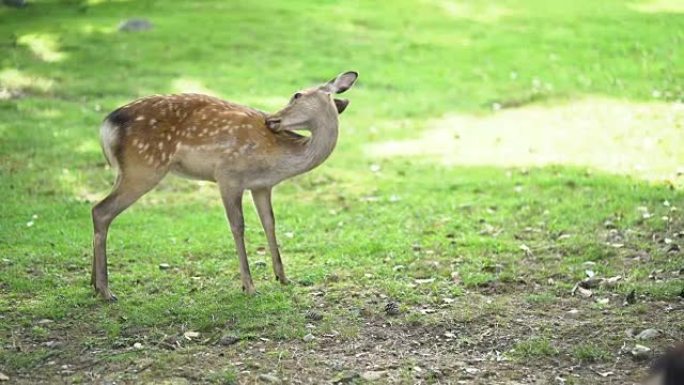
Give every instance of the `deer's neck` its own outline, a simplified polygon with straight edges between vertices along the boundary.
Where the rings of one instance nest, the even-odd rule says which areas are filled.
[[[308,171],[316,167],[325,161],[332,152],[337,142],[339,121],[336,112],[327,116],[317,116],[311,124],[311,136],[301,141],[293,153],[289,163],[290,168],[294,175]]]

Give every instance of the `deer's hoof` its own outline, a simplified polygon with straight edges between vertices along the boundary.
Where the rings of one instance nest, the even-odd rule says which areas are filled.
[[[117,302],[118,298],[107,288],[103,289],[96,288],[96,291],[99,296],[106,302],[110,303]]]
[[[247,286],[243,285],[243,292],[248,295],[252,296],[256,294],[258,293],[253,285],[249,285]]]

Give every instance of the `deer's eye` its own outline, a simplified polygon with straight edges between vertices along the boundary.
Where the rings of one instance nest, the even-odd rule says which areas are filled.
[[[302,95],[302,93],[298,92],[293,95],[293,99],[297,99],[301,97]]]

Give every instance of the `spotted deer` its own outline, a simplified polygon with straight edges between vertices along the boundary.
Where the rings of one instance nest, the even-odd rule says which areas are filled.
[[[667,350],[665,354],[654,361],[652,365],[650,375],[644,385],[680,385],[684,383],[684,342],[682,342],[677,345]]]
[[[351,70],[341,74],[327,83],[295,93],[285,107],[276,113],[269,115],[261,111],[206,95],[186,94],[144,97],[111,112],[105,119],[100,130],[101,144],[105,156],[110,165],[119,172],[111,194],[92,208],[94,231],[91,283],[104,300],[115,301],[117,297],[109,290],[106,249],[107,232],[112,221],[122,212],[154,187],[170,172],[189,178],[217,182],[234,240],[239,262],[243,290],[250,295],[256,292],[251,277],[245,246],[242,200],[244,190],[250,190],[268,242],[276,279],[283,284],[287,283],[275,233],[275,223],[271,200],[272,187],[282,181],[315,168],[328,158],[335,146],[338,138],[338,116],[349,105],[347,100],[333,98],[333,94],[343,93],[354,84],[359,74]],[[293,130],[310,130],[310,137],[297,134]]]

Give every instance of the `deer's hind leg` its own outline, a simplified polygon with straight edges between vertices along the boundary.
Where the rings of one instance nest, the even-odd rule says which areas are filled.
[[[157,185],[167,172],[160,170],[147,169],[129,173],[120,172],[112,192],[103,200],[93,207],[92,214],[94,231],[93,244],[93,254],[91,278],[91,283],[98,294],[108,301],[116,301],[116,296],[109,290],[107,265],[106,244],[109,226],[116,217],[141,197]]]

